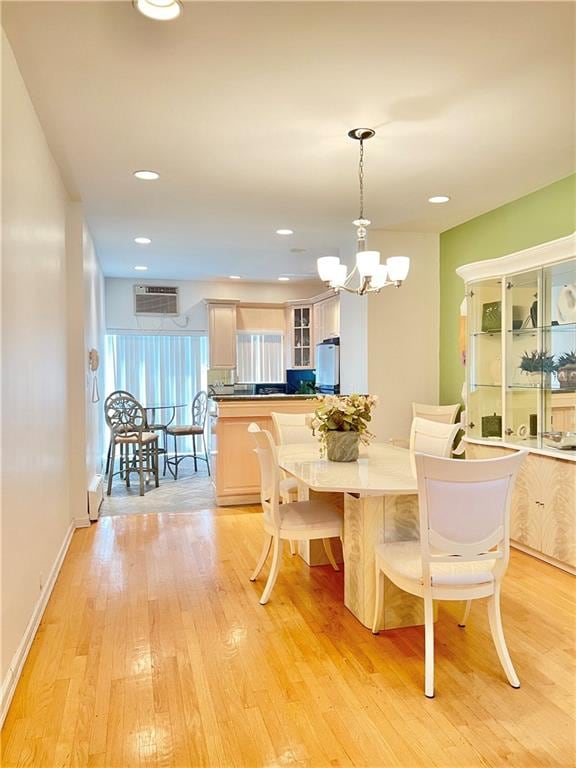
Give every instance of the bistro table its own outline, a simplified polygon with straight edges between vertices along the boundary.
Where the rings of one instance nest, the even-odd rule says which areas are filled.
[[[156,404],[158,405],[143,406],[146,413],[146,417],[148,428],[152,431],[158,431],[163,433],[163,447],[158,449],[158,454],[164,456],[163,477],[166,473],[167,463],[167,427],[171,425],[175,418],[177,409],[186,408],[188,404]],[[167,411],[166,417],[160,421],[161,415],[157,421],[156,412]]]
[[[372,628],[376,584],[374,546],[383,542],[415,540],[419,538],[417,483],[411,469],[409,450],[388,444],[376,443],[361,450],[359,461],[346,463],[333,462],[321,457],[317,446],[309,444],[297,444],[278,446],[279,466],[308,489],[319,492],[338,492],[344,495],[343,552],[344,558],[344,604],[364,626]],[[386,578],[381,630],[423,624],[423,606],[421,600],[399,589]]]

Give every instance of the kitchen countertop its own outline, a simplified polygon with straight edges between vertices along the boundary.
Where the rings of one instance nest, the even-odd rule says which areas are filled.
[[[256,395],[234,395],[212,395],[211,399],[215,402],[251,401],[272,400],[297,400],[316,399],[317,395],[313,394],[304,395],[300,394],[278,394]]]

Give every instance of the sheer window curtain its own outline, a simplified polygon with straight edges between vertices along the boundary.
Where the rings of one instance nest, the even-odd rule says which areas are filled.
[[[110,334],[106,338],[106,395],[115,390],[125,390],[131,393],[145,406],[160,405],[187,405],[176,409],[174,424],[190,424],[192,419],[191,406],[195,394],[202,389],[207,390],[208,343],[206,335]],[[192,448],[191,438],[179,438],[179,452],[189,452]],[[170,418],[171,411],[157,411],[155,417],[158,423]]]
[[[264,383],[281,382],[285,381],[284,356],[284,337],[282,332],[255,333],[251,332],[238,332],[237,337],[237,378],[239,382],[254,383]]]

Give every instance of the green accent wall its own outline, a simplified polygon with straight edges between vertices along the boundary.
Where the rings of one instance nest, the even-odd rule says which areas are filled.
[[[440,402],[444,404],[460,402],[464,371],[459,358],[458,345],[459,310],[464,294],[464,283],[455,273],[456,268],[467,263],[498,257],[571,234],[576,228],[576,178],[575,174],[489,212],[442,233],[440,237]]]

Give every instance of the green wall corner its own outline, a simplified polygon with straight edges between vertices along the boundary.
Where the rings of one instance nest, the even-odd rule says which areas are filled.
[[[467,263],[498,257],[571,234],[576,228],[576,173],[541,189],[444,232],[440,236],[440,403],[446,404],[460,402],[464,371],[459,358],[458,345],[459,309],[464,296],[464,283],[455,273],[456,268]]]

